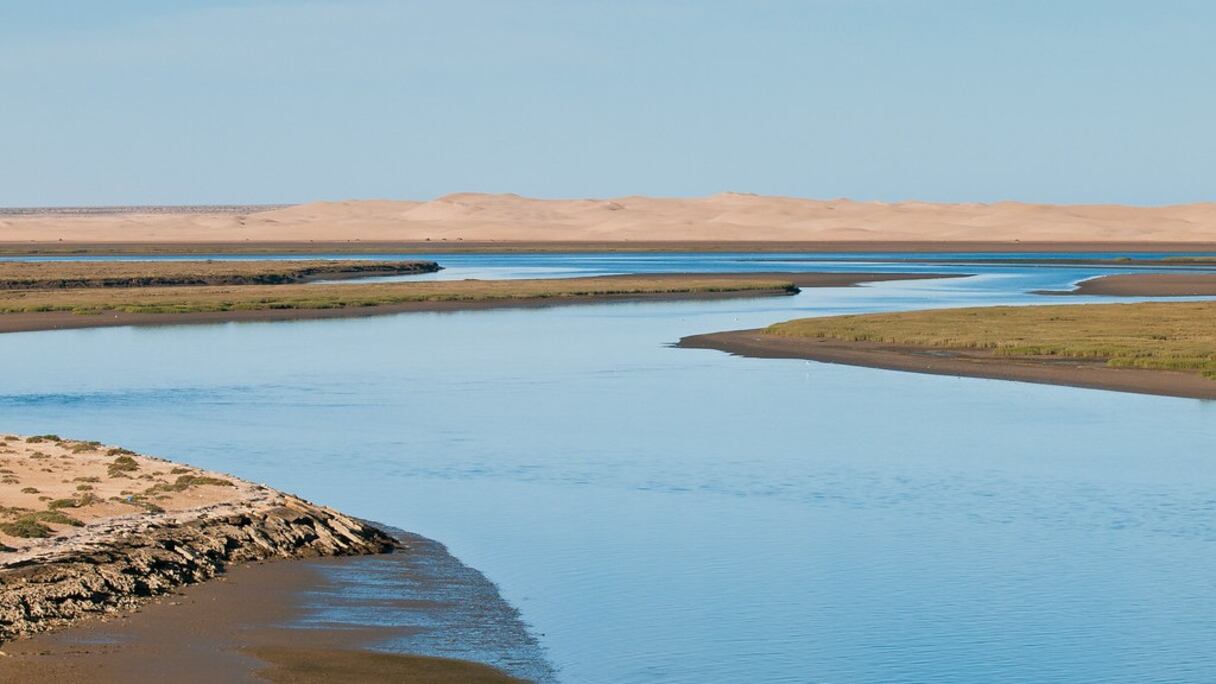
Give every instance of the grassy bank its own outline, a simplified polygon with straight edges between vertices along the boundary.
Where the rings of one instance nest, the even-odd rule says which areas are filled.
[[[67,261],[33,262],[0,262],[0,290],[150,287],[220,285],[288,284],[323,279],[336,279],[435,272],[440,268],[435,262],[427,261],[313,260],[297,261],[208,261],[135,261],[89,262]]]
[[[790,338],[814,338],[858,342],[873,342],[917,347],[985,351],[997,356],[1048,360],[1069,358],[1105,361],[1108,366],[1115,367],[1189,371],[1216,379],[1216,302],[1151,303],[969,308],[801,319],[773,325],[763,331],[767,335]]]
[[[0,313],[70,312],[80,314],[119,312],[138,314],[168,314],[295,309],[320,310],[384,306],[428,302],[488,302],[508,300],[555,300],[642,295],[690,295],[720,293],[786,294],[798,291],[792,281],[768,277],[688,276],[620,276],[540,280],[402,282],[365,284],[305,285],[258,285],[134,288],[101,288],[41,290],[10,290],[0,292]]]

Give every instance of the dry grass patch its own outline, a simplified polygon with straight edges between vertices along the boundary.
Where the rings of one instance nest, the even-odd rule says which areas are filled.
[[[1198,372],[1208,378],[1216,378],[1216,302],[1170,302],[1164,303],[1104,304],[967,308],[800,319],[770,326],[765,334],[789,337],[810,337],[939,348],[986,350],[1001,356],[1103,360],[1110,366]]]
[[[431,302],[481,302],[511,300],[539,300],[613,296],[749,292],[792,293],[798,290],[790,281],[766,277],[746,278],[733,274],[728,278],[710,275],[678,277],[599,277],[543,280],[402,282],[349,285],[310,285],[88,289],[44,291],[0,291],[0,313],[71,312],[82,314],[99,314],[107,311],[142,314],[159,314],[296,309],[314,310],[352,308]]]

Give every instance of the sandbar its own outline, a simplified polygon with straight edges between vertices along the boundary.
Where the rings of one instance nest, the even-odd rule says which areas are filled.
[[[1122,274],[1101,276],[1081,281],[1074,289],[1065,291],[1039,291],[1038,294],[1057,295],[1094,295],[1124,297],[1208,296],[1216,296],[1216,274],[1204,273],[1147,273],[1145,274]]]

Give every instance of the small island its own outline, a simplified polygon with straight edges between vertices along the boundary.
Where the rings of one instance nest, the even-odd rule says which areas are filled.
[[[743,330],[685,337],[679,342],[681,347],[715,349],[745,356],[803,359],[923,373],[1013,380],[1216,400],[1216,302],[1155,303],[980,307],[798,319],[757,330]]]

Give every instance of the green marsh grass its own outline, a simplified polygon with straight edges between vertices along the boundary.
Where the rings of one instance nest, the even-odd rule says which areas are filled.
[[[1103,360],[1108,366],[1196,372],[1216,380],[1216,302],[1157,302],[1149,303],[965,308],[801,319],[773,325],[764,331],[768,334],[787,337],[806,337],[966,350],[981,350],[1004,356]]]

